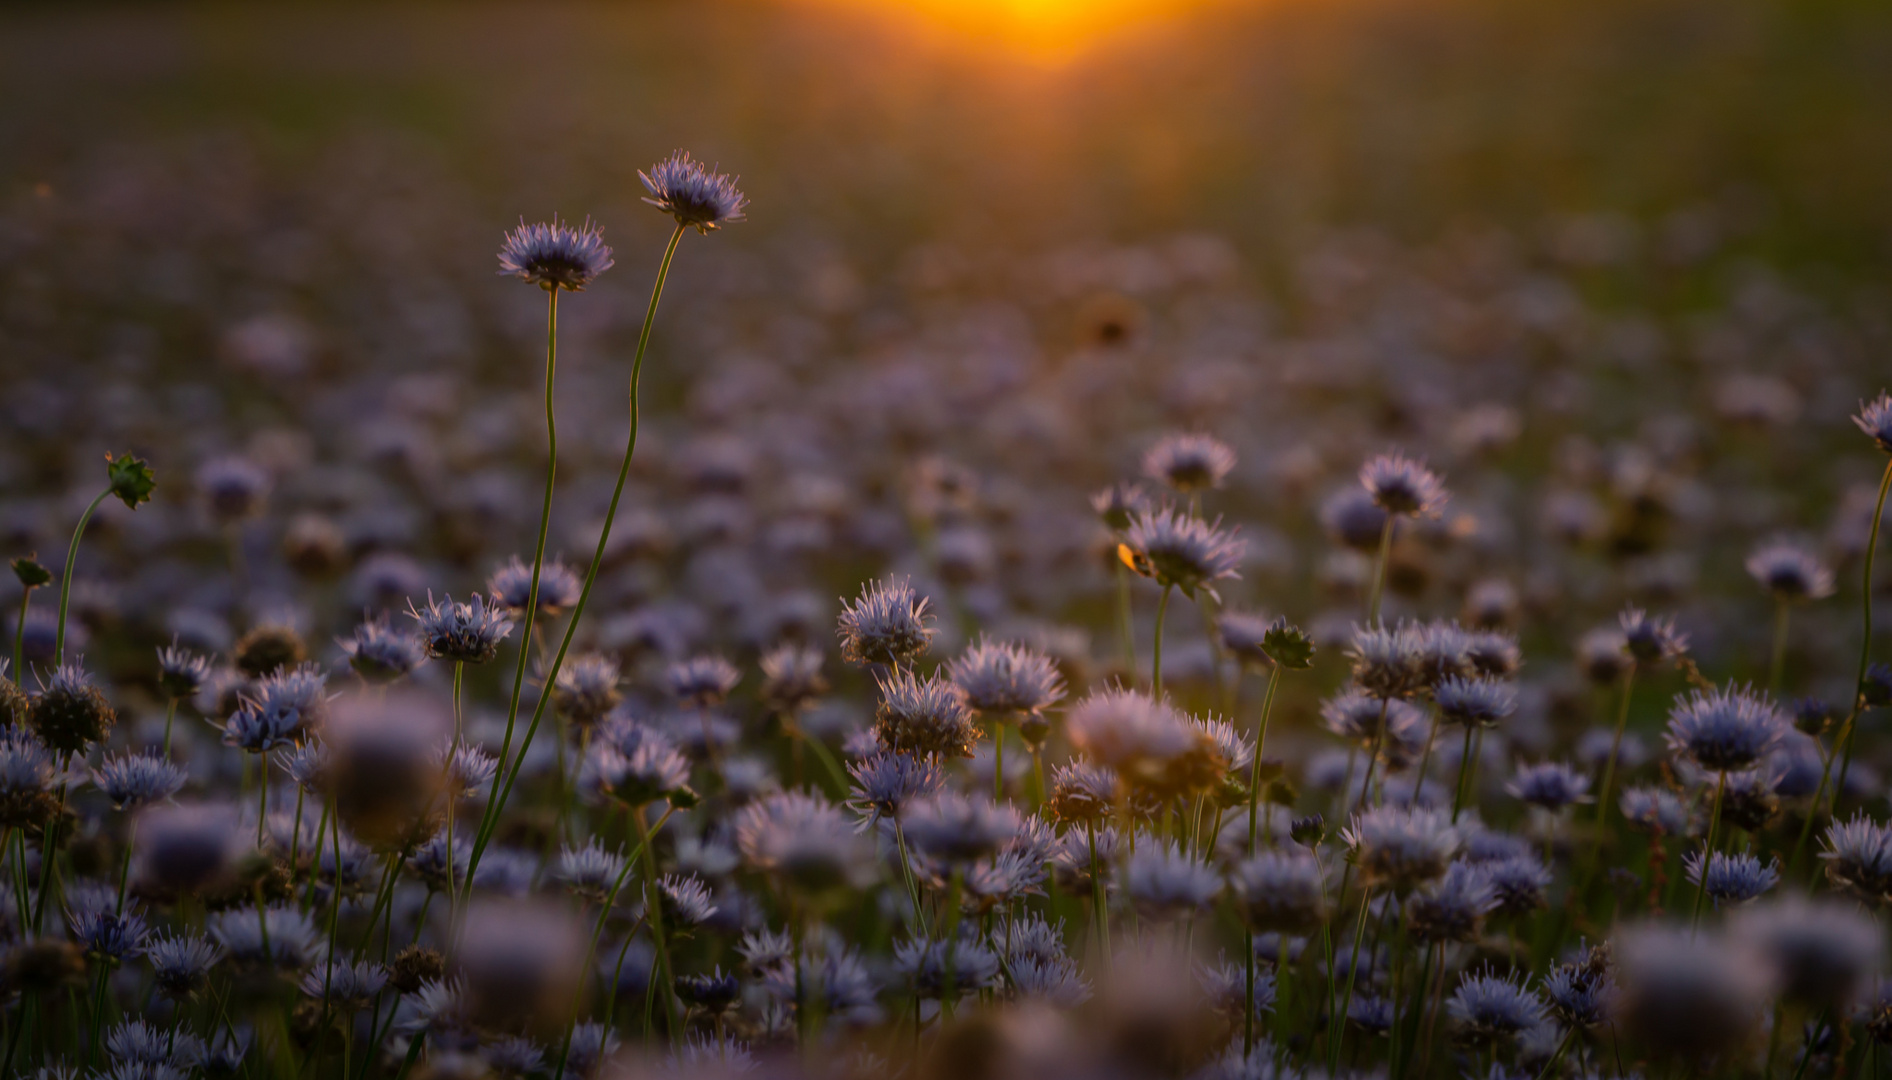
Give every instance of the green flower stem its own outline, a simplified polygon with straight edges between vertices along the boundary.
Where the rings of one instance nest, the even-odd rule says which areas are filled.
[[[1769,670],[1769,695],[1778,696],[1783,678],[1791,610],[1789,605],[1784,599],[1776,602],[1773,639]]]
[[[1253,857],[1257,844],[1258,820],[1257,810],[1260,784],[1259,776],[1268,724],[1282,670],[1281,664],[1277,664],[1272,668],[1268,681],[1257,729],[1257,739],[1252,759],[1248,804],[1248,854]]]
[[[1862,583],[1862,612],[1863,634],[1853,693],[1846,720],[1836,741],[1835,750],[1842,762],[1838,782],[1832,787],[1829,815],[1836,812],[1838,798],[1845,785],[1852,755],[1852,735],[1861,704],[1861,693],[1869,663],[1873,631],[1872,593],[1874,561],[1881,522],[1889,490],[1892,486],[1892,461],[1888,461],[1878,492],[1864,560]],[[1813,804],[1817,808],[1819,797],[1817,791]],[[1823,774],[1822,787],[1827,778]]]
[[[54,667],[62,666],[67,613],[78,545],[91,517],[103,500],[112,494],[112,489],[108,487],[93,499],[80,518],[71,538],[63,571],[57,619]],[[1892,478],[1892,471],[1887,475]]]
[[[638,386],[658,305],[684,226],[679,225],[668,242],[653,289],[632,367],[629,390],[629,430],[626,449],[600,533],[596,549],[562,639],[545,677],[548,687],[555,681],[587,604],[602,563],[635,450],[639,429]],[[540,724],[551,695],[541,694],[524,738],[524,744],[509,770],[503,753],[495,777],[495,797],[490,799],[471,853],[467,875],[469,884],[524,764],[526,752]],[[504,787],[498,783],[504,775]]]
[[[1162,649],[1164,622],[1169,601],[1173,586],[1165,584],[1159,604],[1154,632],[1153,648],[1152,695],[1160,701],[1162,695]]]
[[[1705,887],[1709,876],[1708,871],[1715,850],[1718,822],[1726,787],[1727,774],[1724,769],[1719,775],[1711,812],[1709,827],[1703,851],[1703,862],[1691,920],[1691,930],[1698,926],[1705,896]]]
[[[501,768],[495,772],[492,803],[497,801],[505,762],[511,750],[538,611],[538,601],[555,479],[558,452],[554,402],[556,354],[558,287],[548,288],[547,345],[544,390],[544,404],[548,441],[548,456],[540,523],[537,535],[528,599],[524,612],[522,633],[510,696],[506,727],[499,759]],[[548,676],[540,696],[541,707],[548,696],[553,676]],[[530,729],[519,754],[522,760],[531,742]]]
[[[9,674],[16,683],[23,683],[25,678],[23,652],[24,626],[26,620],[31,597],[34,587],[26,586],[23,591],[22,599],[17,621],[12,653],[12,664]]]
[[[646,875],[646,917],[653,937],[662,984],[659,991],[664,1007],[669,1036],[673,1043],[680,1043],[684,1033],[675,990],[662,911],[662,893],[651,839],[653,831],[646,826],[643,807],[637,807],[630,812],[635,825]]]
[[[1396,518],[1388,512],[1382,531],[1369,600],[1369,608],[1367,625],[1370,628],[1379,624],[1383,591],[1393,538]]]
[[[1361,944],[1373,890],[1370,886],[1363,891],[1358,918],[1352,944],[1352,951],[1341,1008],[1330,1020],[1329,1072],[1337,1072],[1340,1053],[1352,1000]]]

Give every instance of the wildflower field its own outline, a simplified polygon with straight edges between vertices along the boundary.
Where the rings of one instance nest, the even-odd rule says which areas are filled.
[[[661,0],[629,3],[0,6],[0,557],[0,1077],[129,1080],[526,1080],[762,1076],[814,1080],[1877,1077],[1891,1071],[1892,566],[1875,568],[1892,471],[1892,11],[1850,0],[1216,1]]]

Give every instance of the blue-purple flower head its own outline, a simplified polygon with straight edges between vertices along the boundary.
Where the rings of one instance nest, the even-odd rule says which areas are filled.
[[[523,618],[528,608],[535,606],[533,595],[533,565],[515,554],[491,573],[488,582],[488,594],[492,607],[503,610],[514,619]],[[555,617],[576,604],[583,587],[580,575],[563,561],[555,560],[539,565],[536,610],[541,617]]]
[[[916,800],[903,818],[907,842],[923,856],[951,864],[962,864],[990,856],[1018,836],[1022,821],[1009,804],[998,804],[987,798],[950,792],[942,792]]]
[[[167,698],[180,701],[194,697],[210,678],[212,667],[210,658],[174,644],[158,650],[159,675],[158,680],[160,689]]]
[[[1468,943],[1476,940],[1482,930],[1485,918],[1498,905],[1498,895],[1486,866],[1456,860],[1439,879],[1416,890],[1406,901],[1405,912],[1410,928],[1420,941],[1430,943]]]
[[[551,291],[561,288],[579,292],[613,264],[611,249],[604,244],[600,231],[588,220],[578,228],[560,223],[555,216],[551,222],[527,224],[522,219],[518,228],[507,233],[499,253],[500,274],[513,276]]]
[[[1882,452],[1892,454],[1892,395],[1882,391],[1871,403],[1862,403],[1860,412],[1853,417],[1854,424],[1872,439]]]
[[[187,778],[185,771],[170,760],[153,755],[125,754],[106,759],[93,774],[93,781],[118,810],[132,810],[169,798],[182,788]]]
[[[1590,779],[1564,762],[1551,762],[1520,765],[1504,789],[1520,801],[1550,810],[1557,810],[1572,804],[1594,801],[1588,793]]]
[[[962,655],[948,664],[949,677],[962,693],[969,707],[982,714],[1000,719],[1040,713],[1063,699],[1065,692],[1064,681],[1052,659],[1039,652],[1016,644],[991,642],[982,638]]]
[[[907,578],[887,578],[870,583],[852,603],[845,602],[837,624],[842,656],[848,662],[859,665],[877,663],[897,667],[909,663],[925,652],[934,633],[928,598],[919,596]]]
[[[1205,912],[1214,902],[1223,887],[1222,878],[1213,866],[1171,843],[1145,839],[1125,861],[1119,874],[1119,887],[1143,917],[1162,921]]]
[[[419,624],[419,629],[430,656],[437,659],[460,663],[484,663],[495,658],[502,641],[510,634],[513,624],[502,607],[488,605],[480,594],[474,593],[469,602],[455,603],[449,595],[436,603],[430,593],[426,609],[415,609],[410,601],[410,614]]]
[[[1349,486],[1336,491],[1323,502],[1319,511],[1321,525],[1330,538],[1349,549],[1369,553],[1377,551],[1388,516],[1386,511],[1380,508],[1369,491]]]
[[[1127,528],[1135,515],[1150,509],[1150,499],[1138,484],[1121,482],[1091,494],[1090,505],[1104,525],[1114,532],[1121,532]]]
[[[1451,677],[1441,681],[1432,691],[1443,721],[1466,727],[1493,727],[1513,714],[1517,707],[1517,692],[1510,683],[1490,678],[1471,678]]]
[[[314,664],[281,670],[258,681],[251,693],[243,696],[241,707],[225,721],[223,738],[224,744],[255,753],[264,753],[287,744],[301,741],[320,728],[327,715],[330,697],[326,690],[326,676]]]
[[[1629,653],[1637,663],[1652,664],[1685,654],[1688,649],[1688,637],[1676,630],[1674,619],[1651,616],[1642,609],[1632,606],[1624,609],[1619,615],[1619,624]]]
[[[1763,863],[1755,855],[1744,853],[1698,852],[1686,856],[1684,862],[1685,873],[1688,881],[1700,887],[1705,894],[1719,905],[1738,905],[1755,899],[1771,889],[1778,881],[1778,863]]]
[[[351,637],[339,641],[351,668],[365,679],[375,682],[391,681],[409,673],[427,659],[427,645],[415,635],[393,629],[384,617],[378,616],[359,623]]]
[[[1447,494],[1440,478],[1421,461],[1409,458],[1399,451],[1376,456],[1365,463],[1360,472],[1360,482],[1378,507],[1390,515],[1438,517],[1447,498]]]
[[[1235,452],[1224,443],[1207,434],[1171,434],[1157,441],[1143,456],[1142,467],[1145,476],[1166,484],[1184,495],[1221,487],[1236,463]]]
[[[1236,908],[1247,927],[1262,933],[1278,933],[1298,936],[1311,934],[1325,924],[1329,915],[1325,877],[1318,861],[1312,855],[1297,851],[1263,851],[1235,866],[1229,873],[1229,885],[1237,901]]]
[[[1892,831],[1869,818],[1863,812],[1846,821],[1833,823],[1824,837],[1825,849],[1820,856],[1825,862],[1827,878],[1841,891],[1865,903],[1878,907],[1892,903]]]
[[[734,836],[743,858],[751,867],[778,880],[805,897],[822,897],[863,885],[872,878],[871,853],[841,810],[818,796],[800,792],[781,792],[744,806],[734,817]]]
[[[1610,960],[1608,946],[1599,946],[1588,950],[1577,959],[1560,964],[1544,977],[1542,987],[1551,1012],[1570,1028],[1585,1029],[1596,1027],[1608,1021],[1615,989],[1610,973]]]
[[[1425,647],[1426,629],[1422,624],[1402,623],[1396,627],[1376,626],[1354,627],[1347,654],[1352,664],[1353,681],[1369,695],[1382,699],[1409,698],[1427,688],[1428,681],[1423,662],[1428,653]]]
[[[116,890],[108,885],[87,882],[70,887],[67,893],[67,920],[74,938],[86,952],[116,961],[134,958],[143,954],[147,933],[146,923],[136,904],[119,905]]]
[[[1788,539],[1775,539],[1762,544],[1751,553],[1745,564],[1748,573],[1779,600],[1786,602],[1817,600],[1832,595],[1836,586],[1833,572],[1818,556],[1800,544]]]
[[[938,792],[944,786],[945,776],[936,758],[887,751],[879,751],[847,767],[857,791],[847,804],[862,816],[862,828],[884,819],[898,819],[907,806],[915,800]]]
[[[1350,688],[1323,702],[1321,709],[1323,725],[1331,732],[1347,742],[1365,749],[1371,749],[1385,741],[1408,742],[1415,733],[1424,733],[1425,714],[1408,702],[1378,698]]]
[[[639,175],[651,196],[642,200],[671,215],[681,227],[693,227],[706,234],[726,223],[744,220],[743,209],[747,201],[736,185],[736,179],[716,171],[691,158],[687,152],[680,150]]]
[[[1487,972],[1465,976],[1447,1003],[1447,1010],[1459,1040],[1470,1046],[1484,1048],[1509,1042],[1536,1025],[1544,1018],[1545,1008],[1543,1001],[1514,976],[1501,976]]]
[[[1446,813],[1428,808],[1381,806],[1371,807],[1355,816],[1351,825],[1342,832],[1342,840],[1350,847],[1363,884],[1406,889],[1437,879],[1445,873],[1462,840]]]
[[[740,672],[725,658],[714,653],[695,656],[671,664],[664,675],[669,692],[684,704],[699,708],[705,708],[722,703],[734,689],[740,680]]]
[[[883,750],[938,757],[970,757],[979,735],[962,691],[949,680],[937,674],[923,678],[906,669],[878,681],[882,699],[876,713],[875,733]]]
[[[1217,522],[1210,522],[1169,507],[1135,514],[1124,534],[1121,552],[1127,553],[1126,560],[1133,570],[1166,586],[1175,586],[1191,597],[1198,588],[1212,591],[1213,581],[1239,577],[1238,568],[1245,551],[1245,542]]]
[[[1711,772],[1729,772],[1747,769],[1763,759],[1783,737],[1787,724],[1767,697],[1743,688],[1729,687],[1708,692],[1696,691],[1689,698],[1671,707],[1667,737],[1670,748]]]
[[[1687,804],[1673,792],[1661,787],[1632,787],[1624,791],[1619,801],[1619,807],[1628,824],[1641,831],[1669,836],[1685,836],[1692,831],[1692,814]]]

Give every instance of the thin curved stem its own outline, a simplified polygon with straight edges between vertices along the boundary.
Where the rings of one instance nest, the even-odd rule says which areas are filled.
[[[1369,628],[1379,624],[1383,592],[1394,532],[1396,518],[1389,513],[1383,526],[1369,602],[1369,608],[1367,624]]]
[[[92,500],[80,518],[70,541],[65,565],[63,569],[57,618],[54,663],[55,669],[63,664],[63,651],[69,602],[77,550],[82,536],[93,514],[106,497],[112,493],[109,487]]]
[[[1862,641],[1848,717],[1836,742],[1835,751],[1842,761],[1838,782],[1832,787],[1829,815],[1836,810],[1839,794],[1844,788],[1852,753],[1851,737],[1860,708],[1860,691],[1864,684],[1869,662],[1873,631],[1872,590],[1873,569],[1881,523],[1888,494],[1892,487],[1892,461],[1888,461],[1878,492],[1865,555],[1862,579]]]
[[[1260,782],[1259,776],[1269,719],[1282,669],[1277,663],[1271,670],[1258,723],[1257,740],[1252,759],[1248,806],[1248,855],[1253,856],[1257,845],[1258,817],[1257,813]]]
[[[1162,649],[1164,622],[1169,601],[1173,586],[1165,585],[1160,599],[1154,631],[1152,681],[1153,696],[1160,699],[1162,695]]]
[[[560,644],[545,677],[548,685],[555,681],[586,607],[604,556],[636,447],[639,427],[638,392],[641,369],[647,350],[658,305],[675,253],[684,231],[680,224],[673,233],[666,248],[651,295],[644,324],[633,361],[629,391],[629,430],[625,452],[592,559]],[[509,770],[503,758],[495,778],[496,798],[490,800],[469,860],[468,879],[469,883],[524,764],[525,755],[522,749]],[[524,744],[528,747],[542,720],[550,695],[542,693],[524,738]],[[497,782],[502,773],[506,779],[502,788]]]

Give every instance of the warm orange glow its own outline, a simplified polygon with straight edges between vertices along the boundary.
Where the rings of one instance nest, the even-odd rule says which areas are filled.
[[[924,26],[975,41],[1002,45],[1034,59],[1054,62],[1069,59],[1095,43],[1139,29],[1154,26],[1182,13],[1209,6],[1219,0],[816,0],[822,3],[912,17]]]

